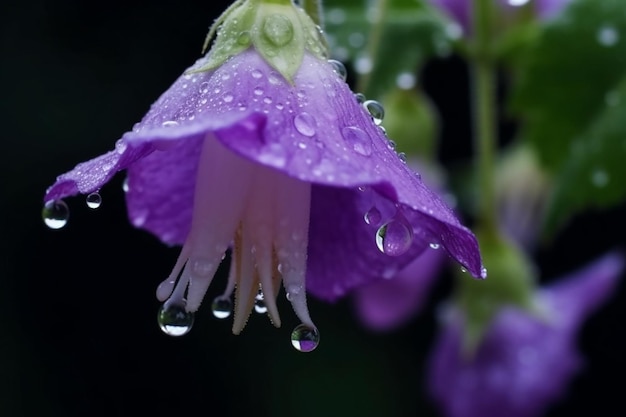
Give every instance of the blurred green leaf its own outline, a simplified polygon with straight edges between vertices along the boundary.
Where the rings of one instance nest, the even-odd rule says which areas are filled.
[[[626,164],[624,160],[626,156],[626,77],[624,77],[617,88],[607,93],[604,109],[593,121],[587,130],[574,142],[572,147],[564,152],[567,159],[563,168],[556,177],[556,186],[546,219],[547,230],[551,231],[562,223],[572,213],[588,207],[604,208],[615,204],[626,198],[626,187],[623,181],[626,176]]]
[[[626,167],[618,162],[625,154],[624,139],[626,135],[626,106],[623,102],[626,71],[626,6],[623,0],[574,0],[561,16],[547,24],[516,70],[521,78],[513,93],[513,109],[524,121],[522,136],[535,147],[542,163],[557,176],[556,188],[546,222],[547,231],[551,232],[575,212],[591,206],[604,207],[619,201],[626,196],[625,187],[616,179],[624,177]]]
[[[404,73],[413,73],[429,58],[436,55],[445,56],[452,52],[452,42],[461,36],[462,30],[459,25],[450,21],[442,14],[422,0],[386,0],[382,1],[348,0],[327,0],[325,4],[325,16],[326,30],[329,35],[334,57],[343,61],[351,61],[355,72],[361,76],[357,88],[369,97],[380,98],[385,91],[395,86],[397,77]]]

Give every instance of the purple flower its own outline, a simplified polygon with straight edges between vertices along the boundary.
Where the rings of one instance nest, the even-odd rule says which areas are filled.
[[[334,65],[307,52],[289,82],[253,48],[248,48],[212,70],[200,71],[211,55],[199,60],[154,103],[147,115],[118,141],[114,150],[80,165],[60,176],[44,197],[48,207],[66,196],[96,192],[118,171],[128,169],[127,201],[129,217],[134,226],[150,231],[166,244],[183,244],[181,254],[169,277],[159,286],[156,297],[165,302],[167,320],[188,320],[186,315],[197,310],[228,247],[233,251],[229,282],[223,295],[213,302],[217,316],[227,317],[230,297],[236,286],[234,333],[240,333],[254,304],[263,302],[274,325],[281,325],[275,302],[281,281],[296,313],[306,328],[316,332],[306,305],[306,290],[321,298],[332,301],[357,287],[378,279],[390,271],[400,269],[435,242],[475,276],[480,276],[482,267],[476,239],[434,192],[427,188],[390,147],[385,136],[334,69]]]
[[[534,299],[536,312],[525,311],[511,306],[502,309],[495,317],[475,352],[469,354],[462,349],[464,321],[462,314],[458,310],[450,311],[438,340],[430,364],[429,377],[432,395],[448,417],[495,416],[526,417],[541,415],[548,405],[563,394],[570,379],[581,367],[582,359],[575,346],[577,333],[586,317],[599,307],[612,293],[618,283],[618,279],[624,267],[624,256],[615,253],[607,255],[581,270],[538,291]]]
[[[472,0],[429,0],[432,4],[449,14],[449,16],[462,26],[467,31],[471,27],[472,13]],[[545,20],[555,17],[571,0],[534,0],[531,5],[536,12],[538,18]],[[494,0],[504,10],[510,12],[516,8],[527,4],[532,0]]]

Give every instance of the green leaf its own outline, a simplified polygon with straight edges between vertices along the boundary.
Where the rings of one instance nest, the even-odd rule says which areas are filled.
[[[564,152],[567,159],[563,168],[556,177],[555,191],[548,212],[546,220],[547,231],[552,231],[573,213],[589,207],[601,208],[608,207],[626,199],[626,186],[624,182],[626,174],[626,77],[624,77],[618,87],[606,94],[604,108],[587,129],[573,144],[571,148]]]
[[[626,7],[623,0],[574,0],[559,18],[549,23],[528,52],[527,58],[517,70],[521,80],[513,93],[513,110],[526,121],[523,135],[536,147],[543,163],[553,170],[558,170],[570,156],[565,151],[575,139],[579,137],[604,109],[607,94],[614,89],[626,72]]]
[[[371,98],[380,98],[384,92],[395,86],[397,77],[404,73],[414,73],[427,59],[437,55],[444,56],[452,52],[452,42],[460,37],[461,29],[459,25],[450,21],[423,0],[389,0],[373,2],[350,0],[327,0],[325,4],[325,21],[334,57],[343,61],[351,61],[356,73],[361,76],[357,88]]]
[[[544,226],[546,235],[552,233],[574,214],[590,207],[607,207],[626,198],[626,189],[621,180],[626,176],[626,165],[621,161],[626,154],[626,7],[623,0],[574,0],[559,18],[546,25],[516,69],[520,80],[513,93],[513,110],[524,121],[521,136],[530,142],[537,152],[542,164],[555,175],[555,191],[551,199]]]

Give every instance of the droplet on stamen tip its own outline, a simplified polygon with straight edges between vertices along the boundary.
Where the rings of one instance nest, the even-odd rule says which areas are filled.
[[[376,245],[381,252],[390,256],[399,256],[405,253],[411,246],[413,239],[413,232],[412,228],[404,218],[398,215],[397,217],[385,223],[377,230],[376,237]]]
[[[63,227],[67,224],[69,217],[69,209],[66,203],[62,200],[52,200],[47,202],[46,202],[42,211],[42,217],[46,226],[52,229],[59,229]]]
[[[262,292],[260,291],[256,296],[255,298],[254,309],[256,313],[261,314],[265,314],[267,311],[267,307],[264,301],[264,296]]]
[[[232,302],[229,298],[222,296],[217,296],[213,301],[211,306],[212,312],[215,318],[222,319],[228,318],[232,312]]]
[[[88,207],[92,209],[96,209],[100,207],[102,202],[102,198],[98,192],[94,192],[89,194],[86,198],[86,203]]]
[[[166,335],[178,337],[187,334],[192,328],[194,320],[194,314],[186,311],[184,303],[166,302],[159,308],[157,319],[159,326]]]
[[[295,349],[301,352],[310,352],[314,350],[319,345],[320,337],[319,331],[315,328],[313,328],[304,324],[301,324],[294,328],[291,334],[291,342]]]

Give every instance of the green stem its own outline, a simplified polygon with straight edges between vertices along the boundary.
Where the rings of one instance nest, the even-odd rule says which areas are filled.
[[[495,158],[497,134],[497,122],[495,88],[496,78],[494,61],[492,55],[492,26],[493,0],[473,0],[474,53],[472,61],[473,102],[474,136],[476,151],[476,163],[478,170],[479,200],[478,207],[478,225],[488,234],[497,234],[497,217],[495,195]]]
[[[323,17],[322,0],[300,0],[299,2],[302,8],[313,21],[319,26],[323,28]]]
[[[372,25],[367,43],[368,46],[366,54],[376,66],[376,57],[377,57],[381,42],[389,0],[379,0],[372,3],[376,5],[369,6],[378,8],[378,14],[376,22]],[[359,76],[356,85],[356,91],[367,94],[367,90],[369,86],[374,67],[372,67],[372,70]]]

